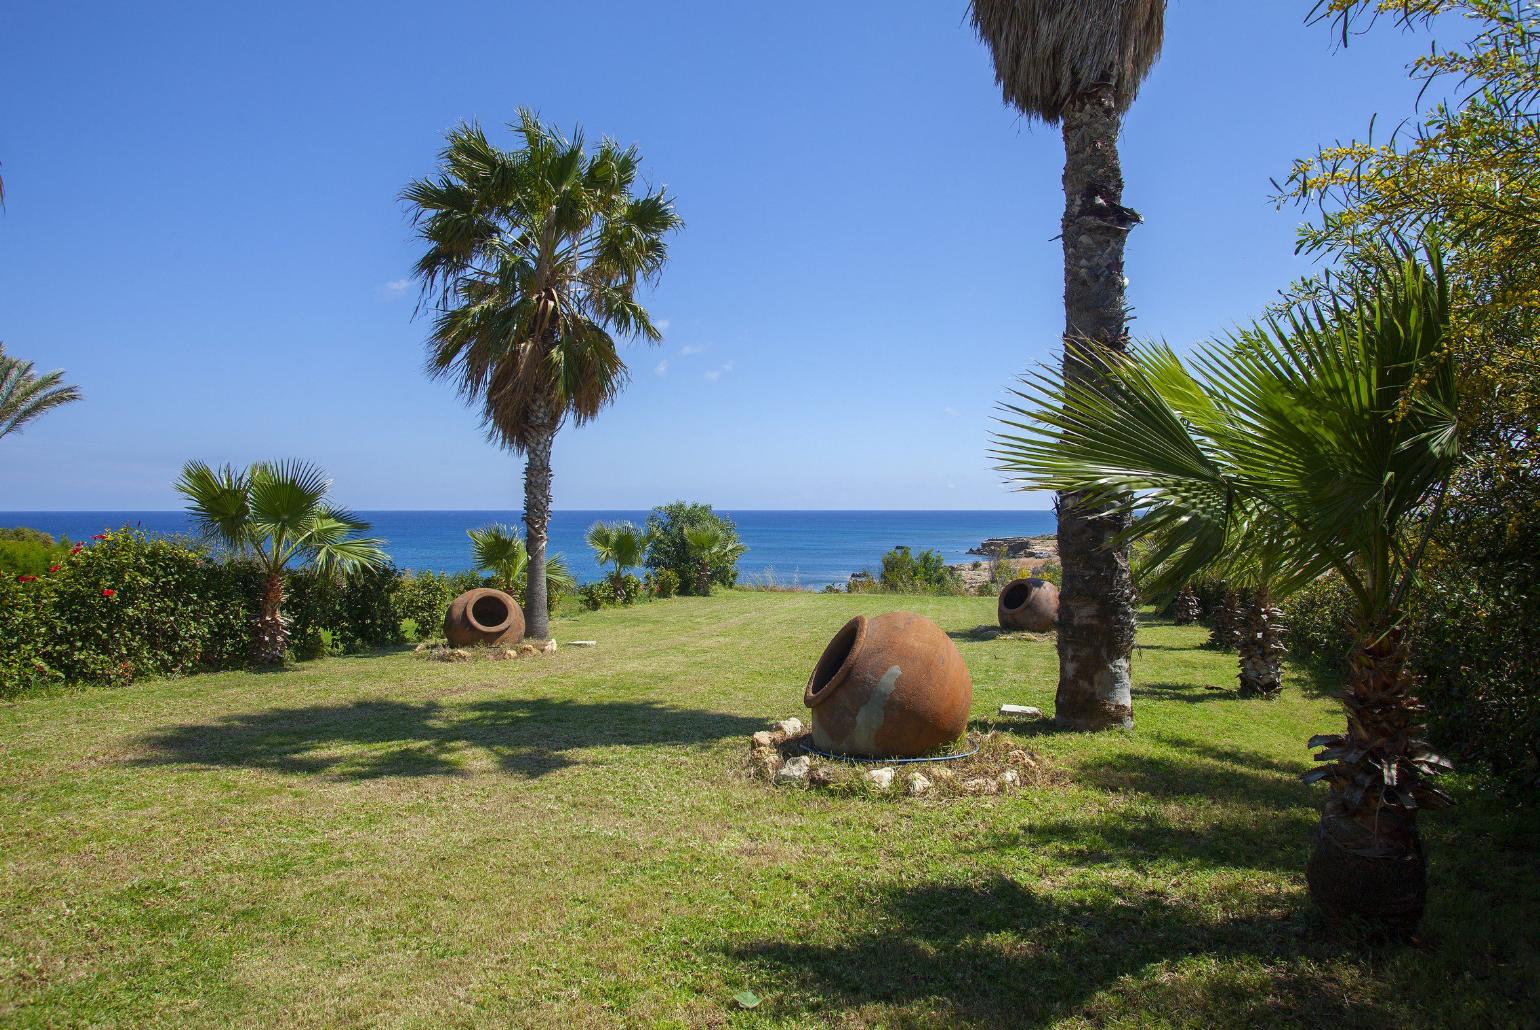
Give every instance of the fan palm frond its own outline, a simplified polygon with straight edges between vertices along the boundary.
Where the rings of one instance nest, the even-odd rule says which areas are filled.
[[[54,409],[80,400],[82,396],[77,387],[63,383],[63,370],[56,370],[39,374],[34,371],[34,363],[7,355],[0,343],[0,438],[20,431],[22,427]]]

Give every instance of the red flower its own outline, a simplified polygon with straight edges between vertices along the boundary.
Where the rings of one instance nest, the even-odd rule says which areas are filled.
[[[99,534],[93,535],[92,539],[100,541],[107,539],[107,534],[103,533],[104,534]]]
[[[34,582],[38,577],[34,575],[18,575],[15,580],[19,583],[25,583]]]
[[[76,543],[69,554],[73,555],[79,554],[83,550],[85,545],[82,543]]]
[[[48,571],[51,573],[55,573],[59,571],[63,566],[56,564],[50,566]]]
[[[109,588],[105,588],[101,590],[101,596],[108,598],[115,596],[116,590]]]

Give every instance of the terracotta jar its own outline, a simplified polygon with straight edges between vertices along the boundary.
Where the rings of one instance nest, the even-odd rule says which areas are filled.
[[[524,635],[525,623],[521,609],[513,597],[504,592],[489,588],[476,588],[461,594],[450,605],[445,616],[444,633],[449,643],[456,647],[480,644],[509,644],[518,642]]]
[[[1049,632],[1057,627],[1059,608],[1059,591],[1053,583],[1037,578],[1019,578],[1008,584],[999,594],[997,610],[999,627],[1007,631]]]
[[[853,756],[890,758],[922,756],[956,740],[966,729],[972,697],[971,677],[953,641],[934,622],[911,612],[893,612],[870,618],[859,616],[846,623],[827,645],[808,682],[803,701],[811,710],[813,744],[822,751]]]

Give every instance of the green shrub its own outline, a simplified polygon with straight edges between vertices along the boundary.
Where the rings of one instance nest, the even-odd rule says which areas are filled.
[[[908,546],[899,545],[883,555],[878,582],[884,592],[908,593],[962,594],[963,590],[960,580],[952,570],[947,567],[941,554],[929,548],[915,555]]]
[[[1411,617],[1413,663],[1422,678],[1418,696],[1428,708],[1429,734],[1441,749],[1463,757],[1480,759],[1509,782],[1531,787],[1540,783],[1540,678],[1540,621],[1535,618],[1535,594],[1527,588],[1521,569],[1510,575],[1451,563],[1431,569],[1413,598]]]
[[[411,622],[411,638],[418,641],[436,638],[441,635],[444,620],[449,604],[457,595],[482,584],[479,575],[473,572],[446,574],[431,571],[409,572],[401,575],[392,585],[391,604],[395,618],[405,631],[405,623]]]
[[[401,643],[405,639],[400,620],[392,603],[396,586],[402,574],[390,564],[374,568],[357,568],[343,578],[332,624],[335,646],[344,652],[379,648]]]
[[[70,552],[72,544],[67,538],[55,539],[47,533],[25,527],[0,528],[0,575],[32,575],[41,576],[48,573],[51,567],[59,564]]]
[[[679,592],[680,584],[680,577],[671,569],[664,568],[645,574],[644,587],[651,596],[658,598],[667,598],[675,596]]]
[[[1031,575],[1037,578],[1056,585],[1062,588],[1063,575],[1062,568],[1058,563],[1049,561]]]
[[[645,597],[643,585],[634,575],[626,574],[621,580],[619,593],[613,576],[582,586],[577,593],[585,609],[592,610],[624,604],[630,604]]]
[[[126,530],[101,535],[94,546],[73,548],[52,572],[23,583],[10,576],[7,589],[20,595],[6,598],[6,632],[0,635],[0,692],[12,695],[47,682],[112,685],[147,676],[165,676],[218,667],[229,658],[231,640],[245,638],[250,609],[249,579],[227,571],[203,553],[176,541],[148,538],[138,531]]]
[[[685,535],[688,528],[715,525],[729,537],[729,543],[739,542],[734,523],[729,517],[714,512],[709,504],[680,502],[654,508],[648,517],[645,528],[651,539],[644,565],[654,572],[665,569],[672,571],[679,580],[682,592],[695,593],[696,569]],[[730,588],[736,584],[738,576],[736,559],[713,564],[709,569],[710,583]]]
[[[1293,657],[1335,669],[1343,668],[1353,642],[1352,625],[1352,595],[1339,576],[1330,575],[1323,577],[1291,594],[1280,603],[1283,624],[1287,627],[1290,653]]]

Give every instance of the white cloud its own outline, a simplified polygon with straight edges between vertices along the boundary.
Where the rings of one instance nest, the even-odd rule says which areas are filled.
[[[659,319],[654,321],[654,327],[661,333],[666,332],[670,325],[670,319]]]
[[[655,374],[661,377],[667,374],[669,367],[669,362],[666,358],[659,361],[655,369]]]
[[[686,345],[680,348],[679,353],[682,356],[688,356],[704,352],[708,349],[706,345]]]
[[[716,368],[709,370],[704,373],[704,377],[708,380],[714,382],[719,380],[725,375],[733,371],[733,362],[729,361]]]
[[[405,292],[411,285],[410,279],[406,278],[402,278],[383,284],[382,291],[388,294],[399,294]]]
[[[958,410],[950,406],[944,406],[942,410],[943,414],[949,417],[957,417],[959,414]]]

